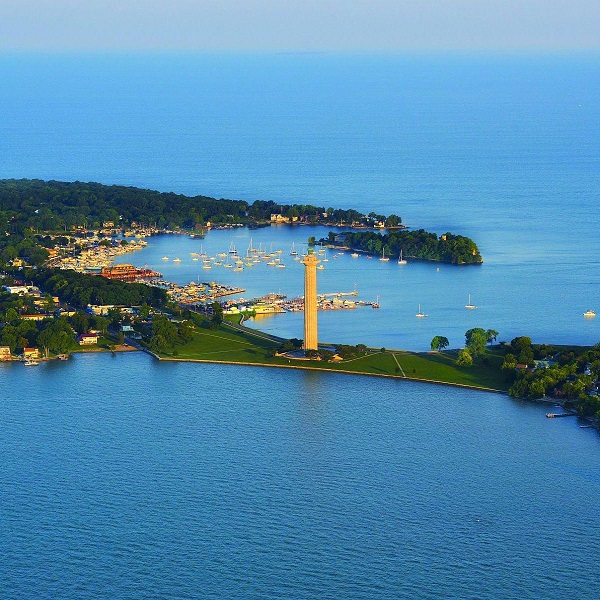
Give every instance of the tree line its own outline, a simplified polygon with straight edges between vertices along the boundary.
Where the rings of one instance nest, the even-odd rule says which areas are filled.
[[[92,229],[101,227],[106,221],[128,226],[134,223],[162,228],[196,228],[208,223],[236,223],[249,224],[269,221],[272,214],[280,214],[288,218],[299,217],[314,223],[366,223],[379,220],[393,226],[401,223],[401,218],[396,215],[386,216],[373,213],[366,215],[352,209],[346,210],[307,204],[286,204],[258,200],[252,203],[241,200],[219,199],[201,195],[191,196],[169,192],[161,192],[133,187],[95,183],[50,181],[19,179],[0,180],[0,233],[16,234],[23,236],[25,231],[58,231],[80,226]]]

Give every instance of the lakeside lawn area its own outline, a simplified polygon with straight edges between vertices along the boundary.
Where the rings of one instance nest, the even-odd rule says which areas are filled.
[[[492,390],[507,391],[513,381],[501,370],[502,356],[493,350],[489,350],[486,354],[487,364],[477,363],[470,367],[457,367],[455,362],[458,351],[447,351],[439,353],[419,353],[389,350],[384,352],[373,350],[360,357],[338,362],[329,362],[314,360],[295,360],[284,357],[272,357],[267,355],[280,345],[259,331],[246,329],[242,331],[224,325],[215,330],[195,327],[192,341],[184,345],[178,345],[173,352],[160,354],[160,359],[257,364],[285,367],[304,368],[403,378],[438,382]]]

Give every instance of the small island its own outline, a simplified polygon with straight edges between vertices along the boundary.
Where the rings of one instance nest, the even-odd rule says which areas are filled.
[[[476,244],[470,238],[448,232],[440,236],[422,229],[416,230],[399,229],[401,230],[391,230],[386,234],[370,231],[352,231],[340,233],[330,232],[328,238],[319,241],[333,247],[344,248],[377,256],[432,261],[458,265],[480,265],[483,260]]]

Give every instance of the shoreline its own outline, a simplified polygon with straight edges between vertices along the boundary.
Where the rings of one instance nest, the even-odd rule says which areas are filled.
[[[225,361],[202,359],[193,359],[161,357],[140,346],[140,350],[150,355],[158,361],[167,362],[198,363],[258,367],[277,368],[334,373],[340,373],[346,375],[351,375],[401,380],[434,385],[440,385],[502,395],[511,399],[507,391],[480,386],[413,377],[352,371],[343,369],[331,369],[299,365],[282,365],[254,362]],[[536,400],[522,398],[513,398],[516,400],[530,402],[541,405],[550,404],[560,406],[562,410],[586,421],[590,427],[600,432],[600,424],[591,417],[580,416],[567,409],[557,400],[547,398]]]
[[[458,383],[396,375],[371,373],[341,369],[332,369],[292,364],[284,365],[255,362],[225,361],[202,359],[175,358],[165,357],[161,357],[146,349],[139,348],[159,361],[170,362],[204,363],[211,364],[220,364],[244,366],[255,366],[264,367],[315,371],[331,373],[340,373],[344,374],[411,381],[438,385],[442,385],[500,394],[508,396],[506,391],[497,389]]]

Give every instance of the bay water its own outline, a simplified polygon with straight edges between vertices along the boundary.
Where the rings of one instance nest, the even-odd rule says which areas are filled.
[[[0,365],[1,522],[0,596],[8,598],[162,597],[345,598],[596,598],[600,587],[597,572],[598,435],[573,418],[547,421],[546,408],[480,392],[362,377],[213,365],[160,364],[141,354],[119,356],[80,355],[71,361],[25,369],[22,365]],[[404,267],[364,257],[330,259],[318,279],[321,292],[356,291],[367,301],[380,296],[381,307],[320,314],[322,340],[424,350],[433,335],[446,335],[453,346],[461,346],[465,329],[478,326],[499,330],[501,340],[528,334],[537,342],[594,344],[600,340],[597,321],[582,319],[585,309],[598,309],[599,249],[597,207],[600,194],[600,59],[596,56],[552,56],[148,55],[0,55],[0,177],[95,181],[248,200],[267,199],[399,214],[409,227],[468,235],[478,243],[485,261],[480,268],[410,262]],[[152,238],[147,249],[121,259],[159,268],[167,278],[184,283],[197,278],[246,287],[248,296],[275,291],[301,295],[302,270],[287,252],[320,231],[306,227],[212,232],[202,241],[174,235]],[[203,244],[210,253],[226,250],[232,240],[243,253],[252,235],[253,241],[283,249],[286,269],[202,271],[189,256]],[[285,315],[255,324],[285,337],[301,337],[301,315]],[[414,318],[419,302],[430,318]],[[470,292],[478,310],[464,310]]]

